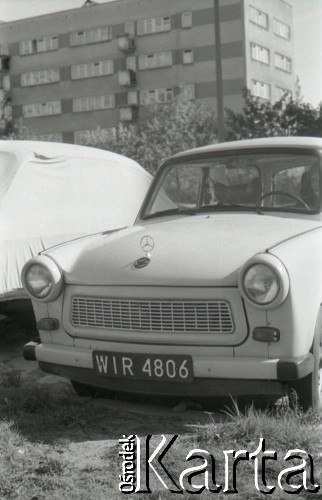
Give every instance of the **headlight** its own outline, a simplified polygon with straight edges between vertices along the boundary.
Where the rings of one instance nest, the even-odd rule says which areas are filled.
[[[63,280],[61,271],[55,262],[52,261],[49,257],[43,256],[39,256],[33,258],[26,263],[22,271],[22,282],[25,289],[30,296],[34,299],[43,302],[49,302],[55,300],[61,292],[63,288]]]
[[[260,254],[251,259],[242,269],[239,276],[239,285],[243,296],[253,304],[259,307],[271,308],[276,307],[284,301],[288,293],[289,287],[289,280],[287,271],[279,259],[269,254]]]

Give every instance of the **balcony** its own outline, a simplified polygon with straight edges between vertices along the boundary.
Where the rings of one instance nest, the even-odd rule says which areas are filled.
[[[138,108],[135,106],[125,106],[120,108],[120,120],[122,121],[126,121],[128,122],[136,120],[138,117]]]
[[[10,65],[10,57],[6,55],[0,55],[0,72],[9,71]]]
[[[131,53],[134,52],[135,48],[135,42],[134,38],[128,35],[126,35],[118,37],[117,41],[118,49],[123,52],[127,53]]]
[[[128,87],[134,86],[136,83],[136,75],[135,71],[128,69],[130,70],[122,70],[118,72],[118,79],[119,85],[123,86]]]

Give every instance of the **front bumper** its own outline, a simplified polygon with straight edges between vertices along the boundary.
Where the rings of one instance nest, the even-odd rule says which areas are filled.
[[[217,358],[213,356],[199,355],[193,355],[193,363],[194,379],[191,383],[153,381],[109,378],[95,373],[92,358],[92,350],[48,344],[42,344],[34,340],[25,345],[23,351],[25,359],[32,359],[37,360],[41,369],[45,371],[87,384],[114,390],[120,390],[138,393],[204,395],[251,394],[262,394],[275,393],[277,389],[274,384],[280,388],[281,384],[302,378],[313,371],[313,358],[311,354],[295,358],[272,359],[262,358],[221,356]]]

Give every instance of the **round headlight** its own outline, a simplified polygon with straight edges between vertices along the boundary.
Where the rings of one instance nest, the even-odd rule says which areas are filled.
[[[31,294],[36,298],[43,299],[47,297],[50,293],[52,289],[53,285],[53,281],[52,276],[48,269],[41,265],[37,264],[32,264],[27,270],[25,276],[26,287]]]
[[[254,264],[245,271],[243,278],[243,287],[245,292],[249,299],[258,304],[268,304],[273,302],[278,295],[280,288],[280,281],[278,276],[274,271],[274,270],[265,264]]]
[[[48,302],[56,299],[61,292],[63,287],[62,273],[56,264],[49,258],[45,256],[40,256],[32,259],[26,263],[22,271],[22,282],[25,289],[32,298],[44,302]]]
[[[239,276],[239,286],[243,296],[254,305],[258,307],[269,308],[278,307],[285,299],[289,290],[289,279],[288,274],[284,266],[278,258],[269,254],[259,254],[250,260],[241,270]]]

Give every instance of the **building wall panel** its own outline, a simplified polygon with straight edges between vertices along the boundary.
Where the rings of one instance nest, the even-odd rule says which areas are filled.
[[[23,104],[62,100],[62,114],[53,116],[25,119],[25,125],[40,134],[46,133],[61,132],[65,140],[72,137],[73,131],[100,127],[107,128],[115,126],[120,120],[120,107],[127,105],[128,91],[135,91],[139,97],[139,91],[173,87],[175,96],[185,84],[195,84],[195,100],[216,111],[217,99],[214,0],[118,0],[110,2],[65,11],[0,25],[0,45],[8,42],[10,53],[11,96],[15,118],[21,117]],[[272,24],[275,18],[287,21],[292,25],[291,7],[282,0],[220,0],[220,24],[224,106],[239,111],[243,103],[242,92],[246,85],[250,88],[254,80],[267,80],[272,87],[272,97],[276,86],[295,88],[294,72],[289,74],[275,68],[272,58],[268,66],[251,58],[251,43],[267,45],[272,55],[278,50],[292,57],[293,39],[285,40],[273,33]],[[135,32],[139,20],[171,16],[171,31],[135,36],[135,51],[127,53],[119,50],[117,37],[125,34],[126,23],[133,22]],[[118,72],[127,69],[127,57],[135,57],[137,64],[139,55],[150,55],[161,51],[172,51],[172,66],[165,66],[153,69],[136,70],[136,83],[132,86],[119,85]],[[114,74],[81,79],[71,79],[71,66],[86,63],[113,59]],[[73,98],[94,96],[115,94],[115,108],[100,111],[82,112],[73,112]],[[112,31],[112,40],[76,46],[71,46],[70,33],[109,25]],[[21,73],[60,68],[60,81],[56,83],[21,87]],[[51,36],[58,36],[59,44],[57,50],[21,55],[19,51],[19,42]],[[253,7],[268,13],[269,25],[267,31],[250,20]],[[182,27],[181,22],[183,12],[192,12],[192,27]],[[183,53],[184,49],[193,51],[193,63],[183,64]],[[140,107],[138,115],[140,120],[144,116],[146,108]]]

